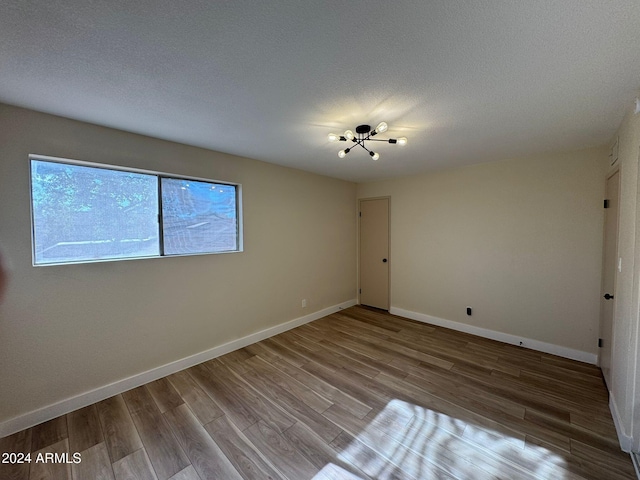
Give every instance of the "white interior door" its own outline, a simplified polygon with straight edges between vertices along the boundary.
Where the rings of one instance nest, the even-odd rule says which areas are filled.
[[[606,180],[606,196],[607,208],[605,209],[604,242],[601,302],[600,329],[600,341],[599,364],[608,387],[611,390],[611,359],[612,353],[616,274],[618,266],[617,246],[618,240],[619,187],[620,183],[620,173],[617,171]]]

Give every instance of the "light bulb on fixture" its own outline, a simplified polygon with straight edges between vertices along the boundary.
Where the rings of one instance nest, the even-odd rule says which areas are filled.
[[[361,147],[369,153],[370,157],[374,160],[380,159],[380,154],[367,147],[367,142],[383,142],[391,144],[396,144],[403,146],[407,144],[407,137],[385,139],[373,138],[379,133],[386,132],[388,128],[387,122],[380,122],[374,130],[370,125],[366,124],[358,125],[355,129],[355,133],[351,130],[346,130],[342,136],[331,132],[328,136],[329,141],[333,142],[340,141],[352,141],[353,143],[350,148],[338,151],[338,157],[343,158],[357,145]]]
[[[388,126],[386,122],[380,122],[376,128],[375,127],[375,132],[378,133],[382,133],[388,130]]]

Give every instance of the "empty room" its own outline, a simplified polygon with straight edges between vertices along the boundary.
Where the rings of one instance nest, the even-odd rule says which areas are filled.
[[[636,1],[534,1],[268,2],[7,0],[0,7],[0,480],[398,479],[638,479],[640,472],[640,6]]]

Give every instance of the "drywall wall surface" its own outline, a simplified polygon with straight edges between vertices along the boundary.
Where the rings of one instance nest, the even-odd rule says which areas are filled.
[[[630,110],[627,120],[623,124],[626,128],[626,133],[620,132],[622,141],[626,144],[624,155],[630,165],[629,170],[635,174],[636,185],[635,192],[636,197],[635,206],[635,241],[633,271],[633,283],[632,296],[627,331],[622,331],[621,336],[628,334],[630,338],[627,346],[628,348],[619,361],[629,364],[627,376],[625,402],[626,421],[630,421],[629,430],[632,441],[631,450],[637,453],[640,452],[640,306],[640,211],[638,204],[640,201],[640,176],[638,171],[640,160],[640,113],[635,112],[635,108]]]
[[[601,270],[605,148],[597,148],[576,152],[516,160],[495,162],[419,176],[358,185],[358,198],[391,196],[391,303],[393,307],[595,354],[599,324],[599,301]],[[472,306],[473,316],[466,316],[466,306]]]
[[[82,393],[355,298],[356,260],[355,184],[251,160],[92,125],[0,104],[0,243],[12,266],[11,283],[0,312],[0,422]],[[218,180],[243,184],[244,252],[240,253],[40,267],[31,265],[29,178],[28,154],[40,154]],[[301,299],[307,299],[307,308],[301,308]]]
[[[635,114],[630,101],[629,108],[613,141],[618,138],[618,162],[613,166],[608,168],[607,175],[620,168],[620,198],[618,253],[623,268],[617,273],[616,284],[613,329],[613,340],[611,370],[612,374],[611,396],[612,410],[623,444],[627,441],[626,449],[631,448],[630,444],[632,436],[636,442],[636,450],[640,449],[640,408],[638,408],[638,385],[640,385],[640,366],[638,320],[640,302],[638,293],[640,286],[640,237],[638,216],[640,212],[637,207],[639,199],[638,179],[638,165],[640,142],[640,115]]]

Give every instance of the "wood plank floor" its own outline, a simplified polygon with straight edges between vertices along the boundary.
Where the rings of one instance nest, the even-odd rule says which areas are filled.
[[[81,452],[81,464],[0,464],[0,478],[9,480],[62,479],[87,480],[110,479],[196,480],[219,479],[575,479],[635,479],[630,456],[620,451],[608,405],[607,392],[597,367],[408,320],[364,307],[351,308],[26,430],[0,440],[0,452],[32,452],[33,461],[37,453]]]

